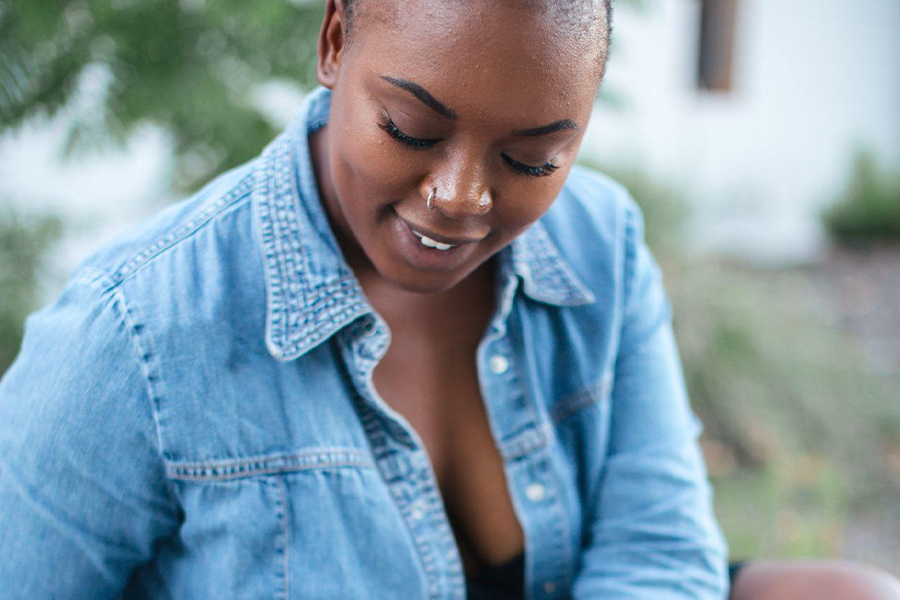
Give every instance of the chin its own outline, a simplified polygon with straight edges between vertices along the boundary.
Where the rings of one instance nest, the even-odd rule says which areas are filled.
[[[460,276],[454,273],[413,273],[411,274],[405,273],[401,276],[395,277],[391,277],[381,274],[384,278],[405,291],[413,293],[426,294],[435,294],[444,292],[449,290],[456,286],[466,275]]]

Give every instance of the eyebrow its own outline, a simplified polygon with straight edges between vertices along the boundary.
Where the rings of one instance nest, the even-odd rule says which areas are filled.
[[[566,130],[578,130],[580,126],[568,119],[563,119],[546,125],[534,128],[514,130],[512,134],[516,135],[530,137],[545,135],[559,131]]]
[[[457,113],[440,102],[422,86],[410,81],[385,75],[380,77],[395,86],[410,93],[427,106],[445,118],[452,120],[458,120]],[[528,137],[542,136],[564,130],[578,130],[580,126],[568,119],[563,119],[540,127],[513,130],[513,135]]]
[[[439,114],[450,120],[458,120],[458,115],[453,111],[437,100],[437,99],[421,86],[413,82],[388,76],[382,75],[381,77],[388,82],[397,87],[408,91],[427,106]]]

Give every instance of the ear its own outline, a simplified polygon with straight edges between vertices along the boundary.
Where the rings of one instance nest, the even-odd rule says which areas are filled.
[[[320,84],[330,89],[334,87],[337,81],[343,55],[345,41],[344,30],[344,14],[345,0],[327,0],[325,14],[319,35],[317,49],[317,78]]]

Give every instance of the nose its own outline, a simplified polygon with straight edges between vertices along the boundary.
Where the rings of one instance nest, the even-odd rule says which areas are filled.
[[[493,203],[493,195],[486,179],[484,169],[476,160],[462,157],[458,160],[453,161],[432,177],[423,197],[427,198],[433,188],[435,194],[431,204],[449,218],[459,220],[486,215],[491,210]]]

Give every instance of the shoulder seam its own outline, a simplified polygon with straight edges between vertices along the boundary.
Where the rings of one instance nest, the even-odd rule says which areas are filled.
[[[152,346],[143,342],[141,331],[145,331],[144,325],[135,320],[132,309],[125,297],[124,292],[121,286],[111,286],[106,291],[112,296],[114,304],[119,305],[118,316],[121,321],[135,356],[136,362],[144,381],[145,399],[149,404],[154,425],[159,463],[165,472],[165,453],[163,449],[162,434],[159,419],[159,398],[154,382],[160,379],[160,374],[155,372],[149,361],[154,357]],[[170,478],[165,476],[167,489],[173,501],[178,497]]]
[[[153,355],[152,350],[145,347],[139,338],[144,327],[133,318],[133,312],[125,298],[123,289],[114,283],[107,273],[92,267],[83,267],[73,277],[71,284],[88,286],[100,295],[91,302],[101,302],[106,297],[110,298],[116,317],[122,324],[127,341],[144,385],[144,400],[148,401],[153,421],[159,463],[165,472],[166,458],[163,450],[162,437],[159,419],[159,405],[158,396],[155,390],[154,380],[159,378],[159,374],[154,374],[149,362]],[[171,479],[166,476],[166,486],[171,498],[177,503],[177,493]]]
[[[94,269],[89,270],[101,273],[108,282],[110,288],[116,287],[154,258],[187,238],[229,208],[250,196],[253,186],[255,168],[254,168],[226,193],[197,213],[189,217],[188,222],[179,227],[145,248],[120,265],[114,272],[108,273]]]

